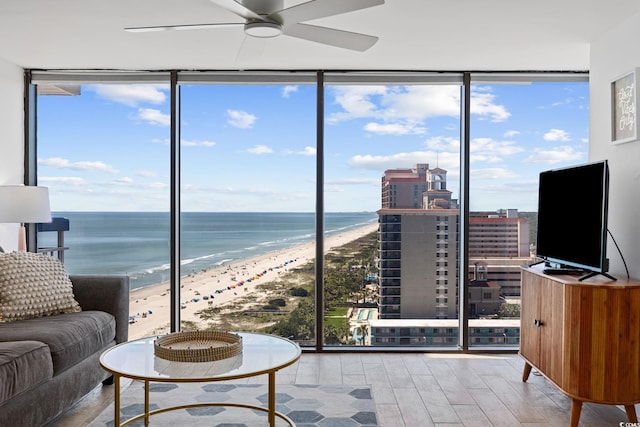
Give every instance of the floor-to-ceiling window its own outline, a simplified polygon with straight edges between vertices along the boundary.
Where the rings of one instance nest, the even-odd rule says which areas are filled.
[[[65,264],[71,273],[118,273],[132,276],[131,338],[169,331],[172,294],[177,296],[180,327],[255,330],[278,334],[317,348],[360,346],[433,349],[456,347],[460,342],[460,318],[469,319],[469,345],[518,347],[519,264],[528,262],[530,245],[534,245],[537,173],[548,168],[586,161],[588,84],[553,75],[531,85],[532,76],[473,76],[469,100],[470,193],[461,192],[461,166],[463,91],[461,74],[453,73],[178,73],[175,104],[179,113],[172,145],[169,75],[148,73],[125,77],[75,75],[74,86],[47,79],[47,73],[37,75],[37,183],[50,187],[54,215],[70,219],[65,236]],[[469,203],[468,271],[461,272],[461,199],[466,196]],[[171,288],[171,219],[179,215],[179,281]],[[55,246],[56,232],[39,232],[39,246]],[[171,149],[179,150],[179,178],[172,177]],[[171,210],[171,186],[181,202],[176,212]],[[460,308],[460,288],[468,292],[468,307]]]
[[[460,156],[459,151],[461,90],[461,75],[406,74],[401,76],[365,73],[348,75],[327,73],[325,87],[325,179],[324,196],[327,221],[332,212],[361,212],[361,228],[340,234],[335,241],[325,239],[328,251],[324,264],[325,320],[325,344],[382,347],[449,347],[457,345],[458,239],[457,230]]]
[[[169,324],[169,187],[169,107],[168,84],[134,83],[75,83],[71,84],[39,84],[37,99],[37,160],[38,184],[49,187],[52,213],[63,236],[63,259],[67,271],[72,274],[126,274],[130,276],[132,294],[129,336],[134,338],[166,331]],[[58,248],[58,229],[39,232],[38,247]],[[55,257],[61,252],[53,251]]]
[[[225,330],[246,330],[272,333],[287,337],[308,346],[315,343],[315,292],[314,281],[316,182],[316,88],[304,81],[316,76],[312,73],[302,80],[293,78],[288,83],[275,83],[255,77],[232,83],[226,82],[228,76],[212,75],[209,84],[193,84],[188,78],[180,85],[181,183],[181,239],[182,267],[192,273],[183,276],[181,284],[181,316],[183,328],[215,328]]]
[[[501,76],[474,75],[471,87],[470,156],[469,227],[469,268],[467,272],[469,305],[467,311],[469,318],[469,346],[519,346],[520,306],[520,266],[535,263],[538,188],[538,179],[540,171],[588,162],[588,84],[585,77],[559,80],[553,77],[520,75],[517,81]],[[558,212],[558,219],[562,220],[562,213]]]

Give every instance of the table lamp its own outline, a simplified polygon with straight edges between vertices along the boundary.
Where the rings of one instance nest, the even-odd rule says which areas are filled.
[[[38,223],[51,222],[51,217],[48,188],[47,187],[14,185],[0,185],[0,223],[20,223],[18,238],[18,251],[26,251],[26,235],[24,223]]]

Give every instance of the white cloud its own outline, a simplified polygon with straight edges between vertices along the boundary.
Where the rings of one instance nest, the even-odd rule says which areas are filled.
[[[296,85],[286,85],[282,90],[282,97],[287,98],[289,97],[291,93],[294,93],[298,91],[298,86]]]
[[[524,162],[533,163],[546,163],[551,164],[565,162],[572,162],[581,160],[585,157],[586,153],[577,151],[572,147],[568,146],[562,146],[546,150],[540,149],[535,149],[533,154],[528,157]]]
[[[215,142],[206,140],[202,141],[193,141],[189,140],[181,139],[181,145],[187,147],[212,147],[216,145],[216,143]]]
[[[471,160],[474,162],[481,162],[495,163],[505,161],[507,157],[523,152],[524,148],[517,146],[515,142],[506,140],[504,141],[498,141],[491,138],[473,138],[470,143]],[[437,151],[438,153],[447,152],[453,154],[459,153],[460,145],[458,138],[446,137],[441,136],[428,139],[425,144],[429,149]]]
[[[371,98],[382,96],[387,92],[387,88],[383,86],[363,86],[336,86],[331,88],[335,97],[334,101],[341,106],[344,111],[327,116],[327,121],[331,123],[358,118],[364,118],[369,117],[382,118],[381,112],[377,110],[376,105]]]
[[[168,89],[168,85],[143,84],[128,84],[124,85],[114,84],[99,84],[97,85],[90,85],[89,88],[94,90],[100,96],[115,102],[134,107],[142,103],[160,104],[166,101],[166,93]]]
[[[133,186],[135,182],[132,178],[128,177],[123,177],[106,183],[107,185],[120,186]]]
[[[425,133],[424,121],[431,117],[448,117],[457,118],[460,114],[460,88],[456,85],[417,85],[413,86],[337,86],[332,88],[335,103],[341,107],[342,111],[327,116],[327,123],[333,124],[343,121],[361,118],[371,118],[383,123],[369,124],[364,129],[371,132],[391,134]],[[500,122],[508,119],[511,115],[503,105],[496,104],[494,95],[486,89],[472,90],[471,103],[471,113],[477,115],[488,118],[494,122]]]
[[[315,147],[307,146],[301,151],[297,152],[297,154],[308,156],[315,156],[317,152],[316,148]]]
[[[445,152],[443,153],[431,151],[415,151],[413,152],[405,152],[388,155],[356,155],[349,159],[348,164],[354,168],[365,169],[369,169],[379,171],[383,171],[387,169],[406,168],[412,168],[417,163],[426,163],[433,167],[437,166],[447,170],[459,169],[459,153],[453,153]]]
[[[136,189],[145,189],[160,190],[169,188],[169,185],[167,183],[159,182],[152,182],[142,183],[137,181],[130,177],[124,177],[109,181],[103,181],[96,184],[111,188],[130,188],[135,190]],[[121,191],[119,190],[107,190],[110,191]]]
[[[253,147],[246,150],[248,153],[253,154],[261,155],[262,154],[269,154],[273,152],[273,150],[267,146],[265,145],[257,145]]]
[[[452,117],[458,117],[460,113],[460,90],[458,86],[440,85],[419,85],[415,86],[392,87],[382,100],[381,105],[384,109],[384,116],[388,118],[406,118],[416,120],[423,120],[429,117],[447,116]]]
[[[315,156],[317,152],[316,148],[311,146],[305,146],[304,149],[296,151],[295,150],[287,149],[283,151],[284,154],[291,155],[313,156]]]
[[[54,177],[42,176],[37,179],[41,183],[52,183],[79,187],[88,185],[88,183],[85,179],[78,177]]]
[[[372,133],[384,135],[398,135],[421,134],[426,134],[426,127],[419,126],[414,123],[386,123],[388,124],[370,122],[365,125],[364,130]]]
[[[472,91],[470,103],[470,111],[472,115],[475,114],[481,116],[489,117],[492,122],[502,122],[508,119],[511,115],[503,105],[499,105],[495,103],[495,95],[485,90],[487,88],[479,88]]]
[[[430,149],[440,152],[447,152],[458,153],[460,149],[459,139],[451,137],[438,136],[436,137],[430,138],[425,141],[425,146]]]
[[[518,146],[512,141],[497,141],[491,138],[473,138],[470,143],[470,150],[472,154],[490,154],[494,156],[504,157],[513,155],[525,151],[522,147]]]
[[[509,130],[504,133],[503,136],[508,138],[520,135],[520,131],[514,130]]]
[[[333,88],[336,103],[342,107],[343,111],[329,116],[327,120],[331,123],[358,118],[374,118],[389,121],[397,120],[419,122],[428,117],[443,116],[457,117],[459,113],[459,88],[455,86],[338,86]]]
[[[550,141],[554,142],[557,141],[561,141],[565,142],[571,140],[569,133],[563,130],[559,129],[552,129],[543,135],[543,139],[546,141]]]
[[[120,172],[114,168],[100,161],[84,161],[72,162],[67,159],[55,157],[57,158],[38,159],[38,164],[60,169],[68,169],[82,171],[100,171],[114,174]]]
[[[247,112],[238,110],[232,110],[227,110],[228,122],[232,126],[240,128],[251,128],[254,124],[257,119],[256,116]]]
[[[148,123],[152,125],[169,126],[170,124],[170,115],[164,114],[160,111],[156,109],[144,108],[139,108],[136,114],[132,116],[133,119],[142,121]]]

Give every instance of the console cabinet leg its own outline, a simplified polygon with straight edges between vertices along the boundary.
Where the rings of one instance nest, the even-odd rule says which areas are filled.
[[[532,369],[532,365],[529,365],[531,364],[525,362],[522,379],[523,383],[527,381]]]
[[[637,423],[638,421],[635,408],[635,405],[625,405],[625,409],[628,419],[629,423]]]
[[[573,427],[578,427],[581,411],[582,405],[582,401],[581,401],[574,399],[572,400],[571,413],[570,426]]]

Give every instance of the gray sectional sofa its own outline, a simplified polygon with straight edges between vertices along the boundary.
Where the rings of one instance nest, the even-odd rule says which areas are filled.
[[[112,380],[99,364],[99,358],[102,352],[115,344],[127,341],[129,308],[129,278],[125,276],[70,276],[74,295],[82,310],[78,312],[0,323],[0,424],[15,427],[33,427],[45,425],[73,405],[82,397],[101,383],[109,384]]]

